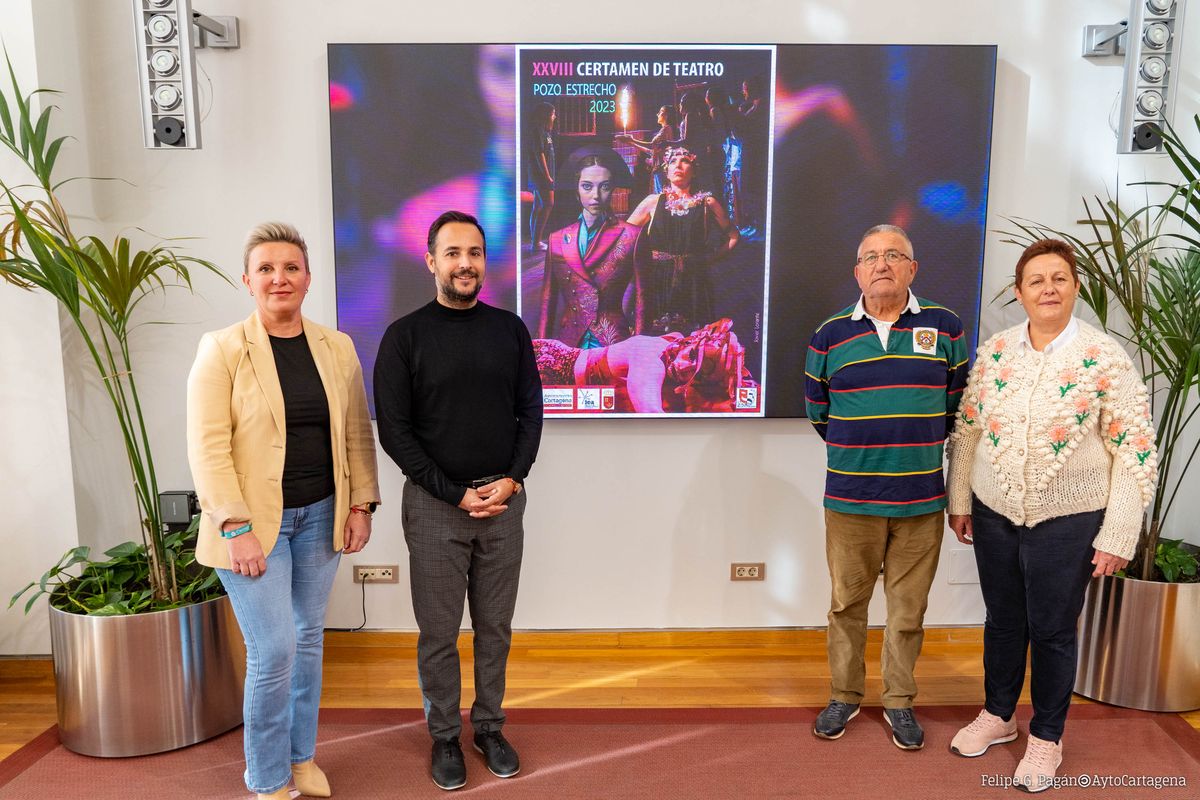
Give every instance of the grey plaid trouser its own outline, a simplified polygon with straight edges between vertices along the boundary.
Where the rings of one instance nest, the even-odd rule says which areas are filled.
[[[457,640],[463,617],[464,596],[468,599],[473,631],[475,698],[470,719],[476,732],[501,729],[506,719],[501,707],[505,690],[505,671],[511,640],[511,624],[517,593],[523,546],[523,515],[526,504],[526,492],[510,497],[507,511],[488,519],[473,519],[466,512],[435,497],[410,480],[403,488],[402,523],[410,557],[410,579],[413,607],[420,632],[418,642],[418,670],[429,732],[434,739],[457,739],[461,732],[461,680]]]

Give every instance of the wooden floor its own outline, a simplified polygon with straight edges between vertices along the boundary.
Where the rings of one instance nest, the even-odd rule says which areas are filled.
[[[829,692],[824,630],[723,630],[703,631],[522,632],[515,633],[508,671],[507,707],[606,707],[821,706],[827,701]],[[417,707],[420,703],[415,664],[416,634],[380,632],[330,633],[326,637],[323,707]],[[982,630],[978,628],[939,628],[928,630],[917,670],[920,693],[917,705],[982,703]],[[55,722],[54,684],[48,659],[0,659],[0,758],[6,757]],[[878,676],[881,631],[871,630],[867,650],[868,676]],[[463,657],[464,707],[471,702],[470,642],[465,636],[459,641]],[[878,678],[868,678],[866,703],[877,703],[880,689]],[[1200,730],[1200,711],[1181,715]],[[1022,699],[1028,702],[1028,685]]]

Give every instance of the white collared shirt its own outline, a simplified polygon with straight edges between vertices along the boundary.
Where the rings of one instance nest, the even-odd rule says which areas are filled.
[[[1057,337],[1044,347],[1042,353],[1047,356],[1054,351],[1065,346],[1071,342],[1079,332],[1079,326],[1076,318],[1072,315],[1067,325]],[[1029,323],[1027,322],[1021,329],[1021,344],[1030,350],[1034,349],[1029,336]]]
[[[864,297],[861,295],[851,315],[852,320],[861,320],[864,316],[868,318],[874,323],[883,348],[887,349],[890,331],[895,322],[878,319],[867,312],[864,303]],[[907,305],[904,310],[914,314],[920,313],[921,309],[917,299],[909,288]]]

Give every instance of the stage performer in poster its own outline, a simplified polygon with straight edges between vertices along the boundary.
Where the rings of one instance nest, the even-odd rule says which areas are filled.
[[[711,191],[719,181],[721,171],[720,144],[703,94],[698,90],[684,92],[679,101],[678,110],[680,115],[679,138],[665,143],[670,147],[684,148],[694,154],[693,186],[698,190]]]
[[[630,135],[624,134],[616,136],[617,140],[630,144],[642,152],[649,154],[648,162],[653,182],[654,192],[661,192],[665,184],[665,177],[662,168],[668,141],[675,140],[678,134],[676,122],[678,115],[674,107],[670,105],[662,105],[658,111],[657,121],[661,128],[648,140],[640,140]]]
[[[622,304],[634,277],[634,255],[640,229],[614,217],[611,206],[613,189],[630,187],[632,177],[621,156],[610,148],[594,145],[575,150],[568,159],[565,174],[559,176],[559,185],[574,185],[581,208],[580,214],[571,224],[550,234],[544,268],[538,337],[555,339],[585,349],[604,346],[628,338],[632,332]]]
[[[738,108],[739,119],[737,123],[743,146],[740,168],[741,173],[739,189],[746,190],[739,195],[742,203],[738,224],[743,235],[752,238],[759,236],[765,232],[768,167],[770,151],[769,147],[771,112],[764,79],[759,75],[742,82],[743,101]]]
[[[719,202],[708,192],[694,191],[696,154],[684,148],[669,148],[666,153],[663,166],[668,183],[662,192],[647,196],[630,215],[628,223],[645,227],[643,249],[649,253],[639,260],[637,271],[636,333],[663,334],[673,331],[695,330],[713,321],[715,315],[710,263],[725,255],[738,244],[739,234]],[[715,229],[722,238],[714,253],[708,241]]]
[[[543,236],[554,204],[555,146],[553,131],[557,117],[555,108],[552,104],[544,102],[534,107],[531,113],[530,129],[526,136],[526,155],[527,187],[531,194],[533,202],[530,219],[531,248],[536,251],[547,249]]]
[[[734,411],[737,387],[751,383],[749,374],[744,367],[744,349],[733,332],[731,319],[721,319],[686,336],[676,332],[661,336],[636,336],[607,347],[584,349],[568,346],[556,340],[535,339],[533,343],[539,372],[544,385],[615,386],[615,411],[645,413],[714,413]]]

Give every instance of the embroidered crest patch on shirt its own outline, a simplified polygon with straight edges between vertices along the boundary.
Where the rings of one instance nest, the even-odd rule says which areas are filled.
[[[920,354],[932,355],[936,354],[936,349],[938,332],[936,328],[920,327],[913,330],[913,351]]]

